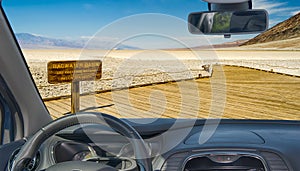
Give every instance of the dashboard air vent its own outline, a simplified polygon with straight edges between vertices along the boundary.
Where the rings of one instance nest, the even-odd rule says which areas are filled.
[[[187,152],[180,152],[182,153],[177,153],[169,157],[164,164],[161,170],[162,171],[178,171],[178,169],[183,165],[181,164],[185,161],[183,160],[190,154]]]
[[[24,170],[30,171],[34,171],[37,167],[39,165],[40,157],[40,152],[38,151],[35,157],[28,163],[26,168]],[[17,156],[20,150],[21,149],[16,149],[18,150],[15,150],[11,156],[9,161],[8,164],[8,171],[11,171],[12,169],[13,163]]]
[[[185,162],[184,169],[182,170],[187,171],[229,171],[227,170],[234,171],[266,171],[266,167],[263,161],[259,156],[248,154],[229,154],[223,153],[225,154],[209,154],[197,156],[192,156],[188,158]]]
[[[261,154],[264,158],[268,164],[270,168],[271,171],[287,171],[289,170],[285,163],[277,154],[269,152],[262,152]]]

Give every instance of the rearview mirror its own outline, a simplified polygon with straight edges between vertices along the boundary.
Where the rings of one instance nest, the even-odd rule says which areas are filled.
[[[190,33],[195,34],[240,34],[247,33],[245,34],[264,32],[268,27],[268,15],[267,11],[263,10],[251,10],[247,11],[231,11],[209,12],[205,12],[191,13],[188,18],[189,24],[189,29]]]

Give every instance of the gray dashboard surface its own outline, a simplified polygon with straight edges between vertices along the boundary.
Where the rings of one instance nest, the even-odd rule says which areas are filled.
[[[215,132],[207,142],[203,143],[199,143],[198,138],[206,121],[202,120],[193,121],[184,119],[176,122],[181,123],[174,127],[175,119],[160,119],[152,123],[143,125],[129,122],[148,142],[158,142],[161,148],[153,160],[154,169],[158,170],[162,169],[165,162],[172,156],[176,155],[182,157],[176,162],[182,164],[178,161],[183,161],[190,155],[204,152],[221,151],[234,151],[253,152],[274,160],[276,163],[280,158],[280,162],[286,164],[289,168],[289,170],[300,170],[300,163],[298,157],[300,153],[300,123],[296,121],[267,121],[245,120],[222,120],[218,126]],[[106,142],[112,137],[111,141],[118,141],[114,139],[116,134],[111,132],[111,130],[103,128],[104,130],[99,131],[96,127],[91,127],[91,133],[103,138],[102,136],[107,137]],[[183,132],[187,132],[184,138],[169,150],[163,150],[175,144],[174,143],[173,139]],[[76,131],[67,130],[62,134],[66,135],[74,135],[74,133],[78,135],[82,134],[79,127],[74,129]],[[8,147],[11,151],[20,146],[10,145],[9,144],[4,147],[0,148],[0,154],[4,153]],[[166,131],[170,132],[169,136],[162,136]],[[102,141],[100,137],[98,141]]]
[[[162,148],[159,154],[154,160],[154,167],[157,169],[161,169],[167,158],[179,152],[183,152],[188,155],[195,154],[207,151],[233,151],[249,151],[257,153],[266,152],[271,152],[271,154],[278,155],[287,166],[292,170],[300,170],[300,164],[298,160],[298,154],[300,154],[300,124],[296,121],[274,121],[240,120],[222,120],[214,133],[206,143],[198,143],[199,137],[205,123],[205,120],[190,120],[184,119],[180,120],[168,119],[159,119],[152,123],[143,125],[138,123],[143,123],[137,120],[133,122],[127,121],[148,141],[159,141]],[[183,133],[187,133],[182,141],[174,143],[176,137]],[[107,130],[104,132],[97,132],[100,134],[108,134]],[[169,136],[162,135],[167,131],[169,132]],[[167,148],[169,147],[173,147],[169,150]],[[175,120],[177,124],[175,126]]]

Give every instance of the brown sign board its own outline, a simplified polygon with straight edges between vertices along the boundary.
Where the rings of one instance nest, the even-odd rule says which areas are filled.
[[[49,62],[47,66],[48,74],[48,82],[52,84],[63,83],[69,83],[81,81],[87,81],[98,80],[101,78],[102,74],[102,62],[99,60],[80,60],[76,61],[53,61]]]

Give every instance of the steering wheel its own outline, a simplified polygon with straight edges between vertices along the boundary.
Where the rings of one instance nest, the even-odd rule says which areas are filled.
[[[137,131],[131,126],[125,122],[113,116],[101,113],[96,113],[91,112],[87,113],[79,113],[75,115],[69,115],[58,119],[50,123],[42,128],[31,137],[22,147],[20,151],[17,156],[13,162],[11,170],[14,171],[23,171],[26,167],[31,161],[34,157],[43,142],[53,135],[60,131],[64,129],[75,125],[84,124],[108,124],[110,127],[124,136],[128,137],[130,142],[133,147],[135,155],[135,159],[140,171],[152,171],[152,165],[149,153],[147,150],[145,143]],[[69,161],[67,162],[59,163],[49,167],[46,171],[74,170],[89,171],[116,171],[117,169],[110,166],[104,165],[99,163],[82,161]]]

